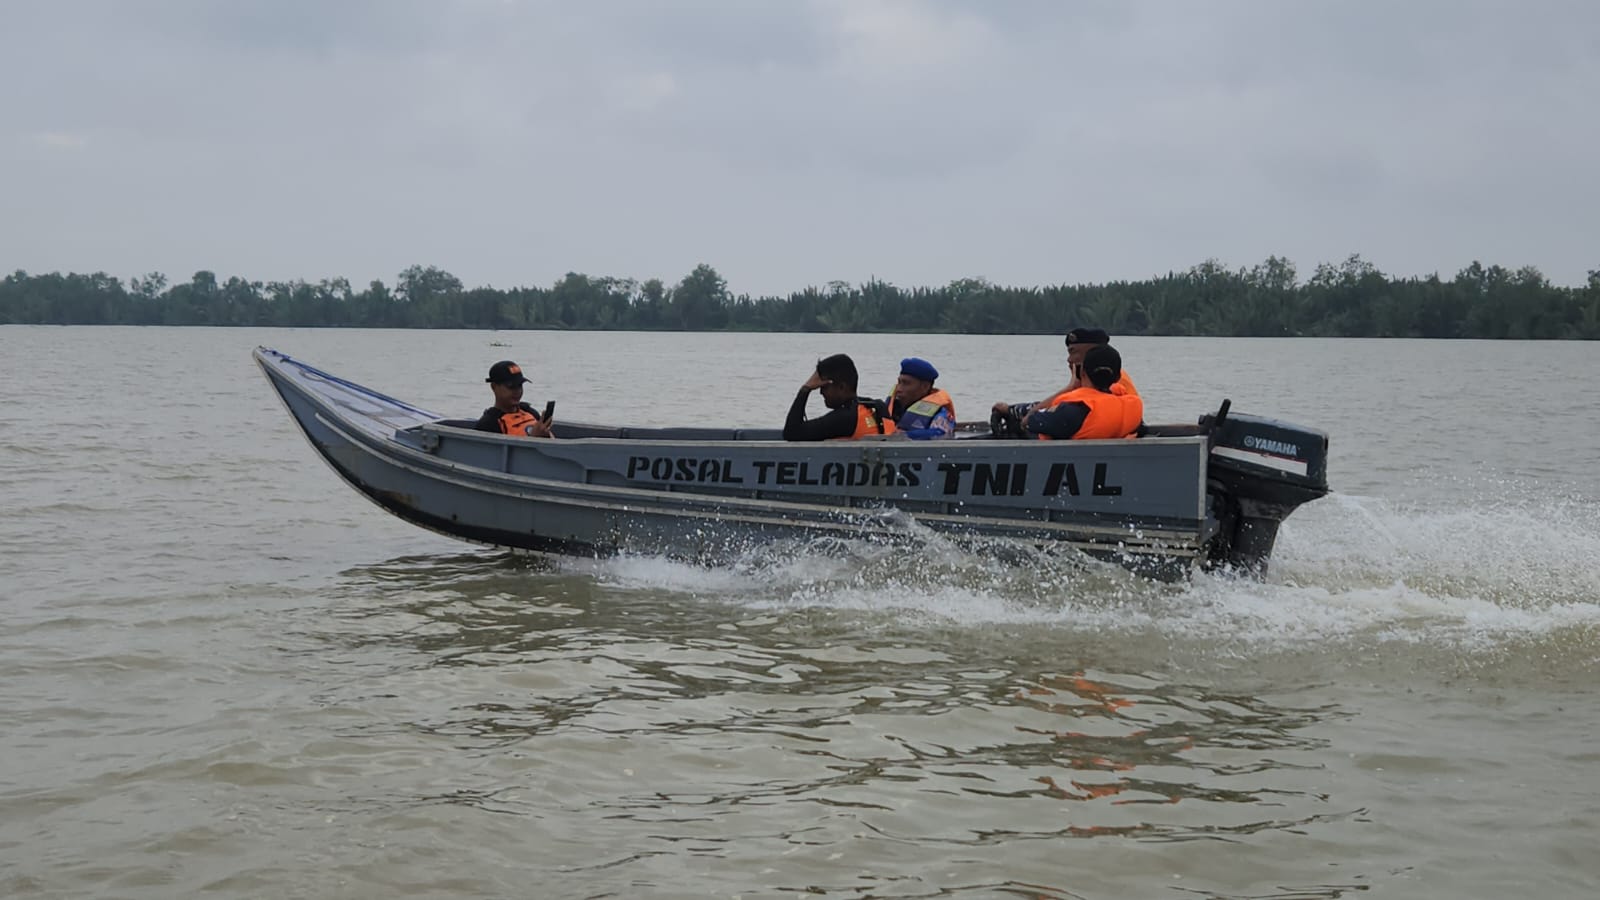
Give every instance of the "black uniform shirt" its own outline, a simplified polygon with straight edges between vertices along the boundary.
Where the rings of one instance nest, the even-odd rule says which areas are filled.
[[[798,393],[787,416],[782,435],[783,439],[789,441],[821,441],[836,438],[851,437],[857,428],[857,402],[848,402],[815,419],[807,420],[805,414],[810,392],[802,388]]]

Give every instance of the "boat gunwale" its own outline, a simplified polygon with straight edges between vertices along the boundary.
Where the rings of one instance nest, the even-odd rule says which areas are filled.
[[[983,443],[986,439],[976,438],[934,442],[871,435],[864,438],[837,442],[802,442],[779,440],[701,440],[692,438],[658,439],[618,436],[554,437],[560,444],[607,443],[625,442],[642,446],[682,445],[740,448],[759,446],[782,447],[811,452],[836,448],[842,453],[864,445],[904,448],[910,451],[955,448],[965,449],[968,443]],[[507,443],[516,446],[526,446],[522,437],[481,431],[464,426],[447,424],[447,419],[419,423],[396,430],[428,433],[442,430],[447,434],[468,436],[487,442]],[[1205,435],[1168,435],[1136,438],[1138,444],[1207,444]],[[1070,442],[1072,447],[1130,446],[1128,437],[1107,439],[1089,439]],[[1044,453],[1056,445],[1069,446],[1066,442],[1034,442],[1018,440],[1004,442],[1021,448],[1038,447],[1037,453]],[[589,428],[625,428],[629,426],[608,426],[572,421],[573,426]]]

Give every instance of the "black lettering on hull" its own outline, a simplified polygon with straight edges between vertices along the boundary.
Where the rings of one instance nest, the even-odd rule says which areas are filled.
[[[1027,479],[1027,464],[1001,463],[997,464],[977,463],[974,468],[972,496],[1000,496],[1005,495],[1024,496]]]
[[[968,463],[942,462],[937,465],[937,470],[944,473],[945,477],[941,492],[946,495],[954,495],[959,491],[962,474],[969,471],[973,468],[973,464]]]
[[[1052,464],[1047,474],[1046,483],[1043,493],[1047,496],[1058,496],[1064,486],[1069,496],[1078,496],[1080,492],[1076,471],[1074,464],[1057,462]]]
[[[1104,463],[1096,463],[1093,477],[1092,494],[1096,496],[1120,496],[1123,492],[1122,486],[1108,484],[1108,466]]]

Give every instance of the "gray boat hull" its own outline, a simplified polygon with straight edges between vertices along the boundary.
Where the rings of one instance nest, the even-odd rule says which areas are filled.
[[[1210,438],[1202,429],[1135,440],[1054,442],[965,439],[930,442],[889,439],[811,443],[783,442],[774,429],[628,428],[562,422],[557,440],[534,440],[478,432],[263,347],[254,356],[313,447],[350,485],[398,517],[459,539],[538,552],[600,556],[632,551],[714,561],[775,540],[916,541],[930,531],[963,539],[1015,541],[1082,551],[1156,577],[1178,578],[1198,564],[1222,560],[1260,570],[1271,550],[1271,535],[1245,559],[1229,559],[1239,501],[1219,493]],[[1271,527],[1288,511],[1273,509]]]

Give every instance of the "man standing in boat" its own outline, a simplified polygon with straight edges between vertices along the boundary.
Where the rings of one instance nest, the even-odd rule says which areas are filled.
[[[523,375],[520,366],[508,359],[494,363],[485,382],[490,384],[496,404],[485,411],[473,427],[477,430],[502,434],[532,437],[553,437],[548,416],[542,416],[522,400],[524,385],[529,379]]]
[[[952,398],[944,391],[933,386],[939,374],[936,368],[925,360],[913,357],[901,360],[901,369],[893,392],[887,400],[888,418],[896,423],[898,431],[915,440],[941,439],[951,437],[957,426]]]
[[[896,429],[883,404],[877,401],[857,396],[858,374],[853,360],[846,354],[835,354],[818,361],[812,375],[804,382],[789,411],[782,433],[784,441],[818,441],[840,439],[857,439],[871,435],[893,434]],[[805,413],[810,394],[819,389],[829,412],[815,419],[807,419]]]

